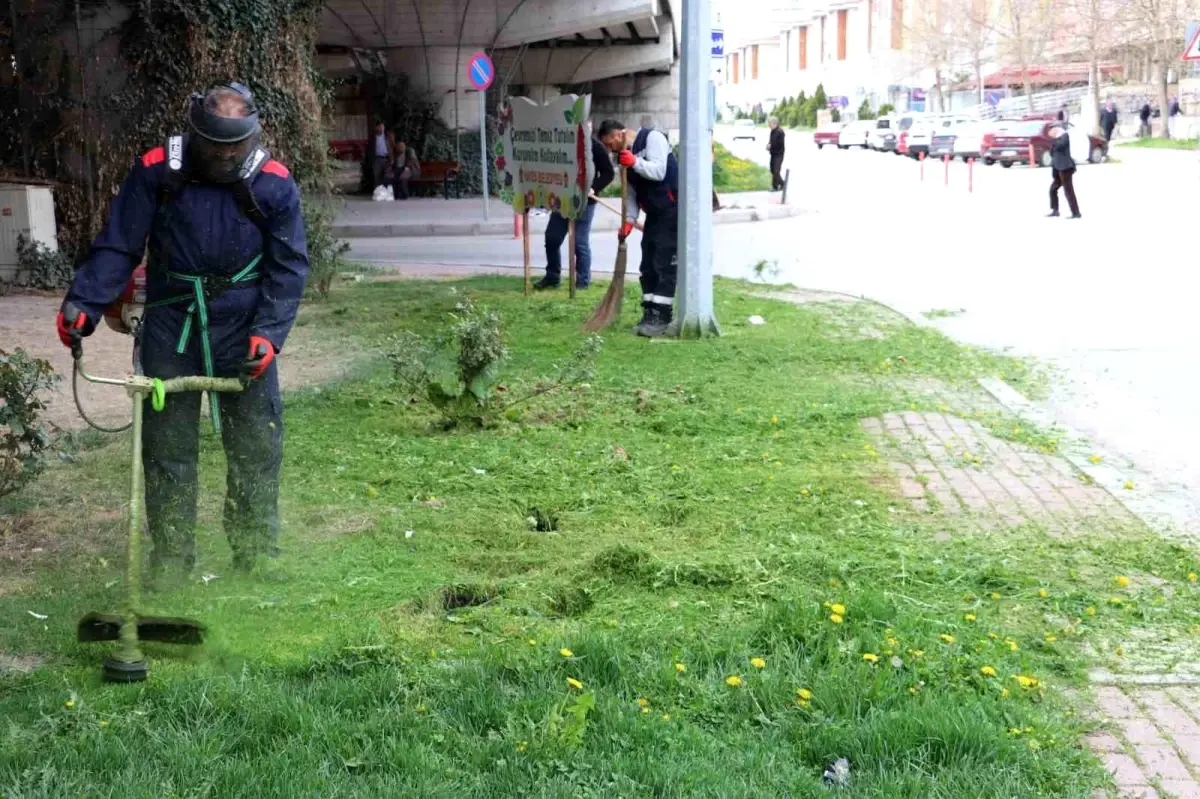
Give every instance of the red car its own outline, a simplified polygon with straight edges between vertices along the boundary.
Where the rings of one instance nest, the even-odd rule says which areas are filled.
[[[1069,123],[1037,119],[1012,123],[984,138],[983,157],[986,166],[998,162],[1005,168],[1009,168],[1015,163],[1030,164],[1031,147],[1034,165],[1048,167],[1052,164],[1050,130],[1055,127],[1073,128]],[[1077,146],[1074,140],[1083,129],[1076,128],[1073,140],[1072,154],[1077,162],[1101,163],[1107,153],[1107,143],[1101,138],[1091,135],[1087,136],[1086,153],[1081,140]]]
[[[816,131],[813,135],[813,139],[818,149],[822,149],[827,145],[837,146],[839,138],[840,131],[844,128],[846,123],[829,123]]]

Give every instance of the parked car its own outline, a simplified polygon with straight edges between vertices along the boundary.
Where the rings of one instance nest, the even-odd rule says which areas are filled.
[[[1034,166],[1050,167],[1052,163],[1050,130],[1058,125],[1074,132],[1071,141],[1072,148],[1071,153],[1077,164],[1100,163],[1107,154],[1107,143],[1095,135],[1084,135],[1083,129],[1069,123],[1041,120],[1024,120],[1006,126],[994,134],[984,154],[986,164],[999,163],[1005,168],[1009,168],[1015,163],[1030,163],[1031,147]]]
[[[733,122],[734,130],[733,140],[736,141],[742,139],[756,140],[758,131],[755,122],[750,119],[740,119]]]
[[[933,137],[938,134],[952,134],[957,127],[970,121],[967,117],[959,115],[941,115],[928,117],[916,124],[910,129],[907,141],[907,153],[910,157],[919,158],[922,153],[929,156]],[[953,141],[951,137],[950,142],[951,151]]]
[[[952,158],[961,158],[964,162],[973,159],[979,160],[984,150],[983,143],[986,135],[991,132],[993,123],[971,121],[961,126],[957,129],[952,151]]]
[[[820,127],[813,135],[814,142],[819,149],[823,149],[825,145],[838,145],[839,135],[840,131],[845,127],[845,123],[833,122]]]
[[[870,132],[868,138],[868,147],[873,150],[883,152],[894,150],[896,145],[896,138],[894,126],[896,121],[894,117],[889,115],[876,119],[874,128]]]
[[[846,125],[839,133],[838,144],[839,149],[847,149],[851,147],[860,147],[864,149],[868,148],[868,137],[875,124],[875,121],[854,121]]]
[[[929,157],[940,159],[947,157],[953,159],[954,155],[954,148],[958,133],[957,127],[935,131],[930,140],[929,151]]]
[[[896,137],[896,145],[892,152],[898,155],[907,154],[907,143],[910,132],[913,125],[925,118],[923,112],[910,112],[894,115],[893,130]]]

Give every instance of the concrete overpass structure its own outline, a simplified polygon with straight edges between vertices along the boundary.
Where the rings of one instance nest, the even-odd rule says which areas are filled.
[[[391,72],[406,74],[415,88],[427,90],[440,104],[441,117],[451,128],[476,129],[479,123],[477,93],[466,82],[466,64],[473,53],[486,50],[497,66],[497,79],[489,99],[500,97],[497,91],[544,100],[566,91],[593,93],[593,117],[615,116],[632,124],[649,115],[657,126],[673,130],[679,128],[679,83],[675,67],[680,53],[679,0],[327,0],[318,39],[321,65],[333,76],[360,70],[367,59]],[[366,124],[359,114],[334,122],[346,137],[361,136]]]

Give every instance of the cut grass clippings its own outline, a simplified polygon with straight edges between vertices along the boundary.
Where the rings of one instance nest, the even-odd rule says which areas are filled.
[[[111,687],[98,682],[102,650],[74,643],[72,625],[81,612],[119,604],[124,450],[118,443],[57,467],[5,511],[71,530],[55,555],[25,561],[37,578],[18,593],[0,593],[0,652],[47,656],[50,666],[0,678],[0,791],[4,796],[787,796],[826,797],[822,769],[845,756],[855,797],[1086,797],[1109,777],[1080,741],[1084,726],[1058,689],[1082,684],[1087,666],[1110,658],[1134,628],[1179,642],[1196,623],[1195,555],[1144,533],[1093,520],[1080,537],[1054,536],[1035,526],[982,532],[961,519],[929,524],[905,509],[859,420],[908,407],[906,380],[966,386],[978,375],[1004,373],[1020,385],[1023,363],[958,346],[933,330],[895,324],[866,337],[818,304],[794,305],[746,295],[742,285],[718,282],[715,304],[727,335],[699,342],[640,341],[620,326],[610,331],[591,385],[536,401],[485,430],[443,432],[435,414],[394,390],[380,361],[353,380],[292,394],[287,405],[284,555],[275,569],[251,579],[232,577],[219,529],[222,463],[214,438],[205,432],[200,580],[175,592],[149,596],[147,609],[202,618],[212,635],[200,651],[148,647],[153,676],[143,685]],[[371,347],[398,330],[438,333],[463,292],[502,314],[512,355],[503,377],[509,387],[534,381],[577,348],[589,304],[550,296],[522,297],[516,280],[489,278],[457,283],[362,283],[304,309],[300,323]],[[754,313],[770,321],[759,327],[741,322]]]

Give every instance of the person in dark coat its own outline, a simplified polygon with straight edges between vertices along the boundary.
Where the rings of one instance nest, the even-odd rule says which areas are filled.
[[[1151,135],[1151,120],[1152,110],[1150,105],[1147,101],[1142,107],[1139,114],[1140,124],[1139,133],[1139,137],[1144,138]]]
[[[785,132],[780,128],[778,119],[772,116],[768,122],[770,130],[767,148],[770,155],[770,168],[772,175],[772,191],[783,190],[784,182],[781,172],[785,151]]]
[[[576,287],[580,289],[589,288],[591,279],[590,229],[593,223],[598,195],[615,179],[616,172],[608,148],[596,138],[591,137],[592,158],[596,167],[584,215],[575,220]],[[552,212],[545,233],[545,246],[547,261],[545,275],[533,288],[540,290],[558,288],[562,279],[561,247],[569,232],[569,220],[557,212]]]
[[[57,319],[59,338],[68,348],[92,332],[108,307],[122,294],[144,253],[148,253],[146,311],[139,331],[141,368],[148,377],[166,379],[184,376],[242,377],[249,380],[243,392],[209,396],[213,425],[219,430],[227,461],[224,525],[236,570],[249,571],[260,554],[276,555],[279,530],[278,500],[283,438],[282,403],[275,360],[296,318],[309,270],[306,237],[299,190],[288,169],[260,146],[261,128],[251,92],[239,83],[193,95],[189,113],[190,131],[146,152],[133,166],[112,203],[107,223],[93,243],[89,258],[76,272]],[[153,576],[173,580],[188,575],[196,563],[195,536],[201,398],[198,393],[171,394],[161,412],[146,411],[142,433],[146,513],[153,546],[150,559]]]
[[[1050,191],[1051,218],[1060,216],[1058,194],[1060,187],[1064,190],[1071,212],[1071,219],[1081,218],[1073,183],[1076,166],[1070,151],[1070,132],[1064,127],[1054,127],[1050,133],[1053,138],[1051,146],[1053,180]]]
[[[1109,100],[1100,115],[1099,121],[1102,132],[1106,141],[1111,141],[1114,132],[1119,122],[1119,117],[1113,101]]]

